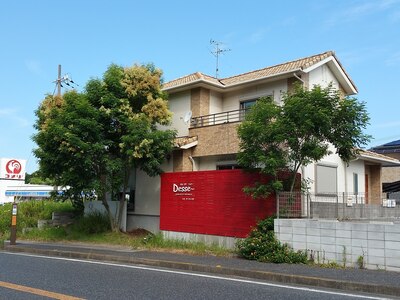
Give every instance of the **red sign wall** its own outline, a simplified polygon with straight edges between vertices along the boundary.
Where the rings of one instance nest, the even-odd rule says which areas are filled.
[[[161,175],[160,227],[161,230],[204,234],[237,237],[245,237],[258,220],[263,219],[276,213],[276,204],[274,194],[267,199],[254,200],[250,196],[246,196],[242,190],[246,186],[260,180],[260,175],[247,173],[240,170],[219,170],[217,171],[181,172],[173,173],[165,173]]]

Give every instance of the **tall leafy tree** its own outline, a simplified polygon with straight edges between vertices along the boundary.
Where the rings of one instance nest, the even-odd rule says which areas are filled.
[[[365,104],[352,97],[341,97],[340,93],[330,85],[325,88],[317,86],[310,90],[305,89],[300,85],[296,85],[293,91],[284,95],[282,105],[278,105],[270,98],[259,99],[252,109],[246,116],[245,120],[238,128],[241,151],[238,155],[238,163],[246,168],[259,168],[261,172],[273,177],[269,184],[256,184],[246,190],[255,197],[263,196],[271,192],[283,189],[282,181],[278,175],[280,171],[291,171],[292,177],[288,190],[293,191],[296,179],[296,174],[300,167],[322,159],[326,155],[331,154],[330,145],[334,146],[336,152],[343,161],[348,162],[356,155],[357,149],[369,142],[370,136],[363,133],[370,120],[365,108]]]
[[[93,194],[94,190],[99,186],[97,180],[99,172],[99,168],[102,164],[104,149],[102,141],[102,127],[98,120],[99,113],[95,108],[91,106],[84,94],[79,94],[75,92],[70,92],[65,94],[63,98],[50,96],[47,96],[36,112],[38,118],[35,126],[38,131],[33,138],[39,147],[34,152],[39,159],[40,172],[44,176],[52,179],[55,185],[59,186],[68,187],[63,196],[72,200],[76,206],[81,207],[83,198]]]
[[[81,201],[82,197],[87,197],[94,194],[101,199],[108,213],[113,230],[118,230],[122,214],[122,206],[125,200],[125,193],[128,187],[129,177],[134,168],[141,169],[151,176],[156,176],[162,172],[161,166],[166,156],[172,149],[175,132],[171,130],[160,130],[159,125],[169,124],[171,116],[168,108],[166,95],[161,91],[161,71],[152,65],[136,65],[126,68],[113,64],[105,72],[102,79],[93,79],[88,82],[83,93],[79,94],[74,92],[67,93],[57,102],[54,97],[48,96],[37,110],[37,121],[36,126],[38,133],[33,137],[39,147],[34,151],[38,158],[41,172],[47,176],[54,178],[56,183],[63,186],[69,186],[68,196]],[[116,217],[111,213],[106,196],[119,202],[119,212]]]

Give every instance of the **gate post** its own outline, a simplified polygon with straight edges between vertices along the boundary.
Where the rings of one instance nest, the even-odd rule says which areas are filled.
[[[277,214],[277,219],[279,219],[279,209],[280,211],[279,206],[279,204],[280,192],[277,192],[276,196],[276,200]]]

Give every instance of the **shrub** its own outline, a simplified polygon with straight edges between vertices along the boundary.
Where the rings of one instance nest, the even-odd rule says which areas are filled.
[[[111,229],[110,222],[110,221],[107,215],[99,212],[94,212],[87,215],[80,217],[75,224],[72,225],[72,231],[79,232],[85,234],[93,234],[106,232],[110,230]]]
[[[261,262],[284,263],[307,263],[307,256],[305,252],[299,251],[293,251],[287,244],[283,244],[278,240],[276,238],[274,232],[274,220],[272,217],[265,219],[258,222],[255,228],[254,227],[246,239],[237,242],[236,246],[239,254],[242,257],[251,260],[256,260]]]
[[[9,234],[11,223],[11,217],[12,205],[11,203],[7,203],[3,205],[0,205],[0,237],[3,237]]]
[[[38,201],[27,201],[18,203],[17,227],[17,231],[21,232],[23,228],[37,227],[37,221],[41,219],[45,219],[50,220],[54,211],[74,211],[74,209],[69,201],[63,202],[57,202],[50,200],[42,200]],[[11,223],[11,219],[12,203],[7,203],[0,206],[0,236],[8,234],[10,229]]]

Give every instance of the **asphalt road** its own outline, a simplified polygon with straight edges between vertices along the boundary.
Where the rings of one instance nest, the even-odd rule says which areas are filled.
[[[314,289],[307,287],[282,285],[278,284],[246,279],[217,276],[210,274],[201,274],[134,265],[127,265],[49,257],[40,257],[22,254],[2,252],[0,256],[0,299],[225,299],[319,299],[367,299],[384,299],[363,295],[357,295],[353,293]]]

